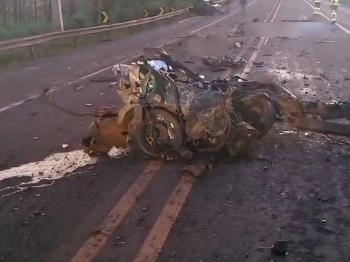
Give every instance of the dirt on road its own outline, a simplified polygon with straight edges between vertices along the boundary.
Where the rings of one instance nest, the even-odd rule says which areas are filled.
[[[147,173],[150,163],[121,151],[115,151],[112,158],[101,161],[94,161],[84,155],[78,142],[91,118],[76,118],[49,107],[36,100],[0,113],[2,143],[0,157],[0,261],[9,262],[70,261],[87,245],[87,240],[101,238],[103,243],[94,245],[98,250],[93,260],[74,260],[104,262],[110,261],[133,262],[137,256],[156,251],[157,260],[143,260],[160,262],[239,261],[259,262],[268,261],[292,261],[311,262],[350,261],[350,211],[349,146],[346,139],[298,131],[279,121],[265,138],[259,140],[250,156],[232,159],[220,154],[220,163],[206,175],[186,184],[183,180],[182,169],[186,163],[173,161],[152,164],[152,170]],[[328,43],[318,43],[323,37],[270,38],[254,59],[261,64],[252,66],[249,75],[251,79],[273,78],[304,100],[350,100],[349,44],[350,37],[344,30],[335,26]],[[54,97],[66,105],[75,109],[90,110],[89,102],[95,107],[106,104],[118,104],[114,88],[108,83],[97,83],[86,80],[77,84],[79,90],[73,86],[54,92]],[[236,14],[198,32],[199,37],[210,35],[227,36],[242,21],[265,20],[277,0],[259,0],[247,8],[247,17]],[[222,75],[228,72],[211,72],[190,52],[186,41],[182,39],[164,47],[191,68],[209,77]],[[312,17],[313,11],[303,0],[292,1],[282,0],[274,22],[286,19],[296,20]],[[283,257],[272,257],[268,250],[257,251],[258,247],[272,246],[277,240],[287,240],[289,244],[288,255]],[[255,47],[258,41],[242,37],[236,40]],[[249,47],[242,58],[249,60],[255,50]],[[235,48],[229,52],[234,58],[241,54],[241,48]],[[240,73],[243,67],[230,70],[230,74]],[[111,72],[105,72],[99,76],[110,76]],[[330,22],[320,16],[319,22]],[[163,243],[158,246],[148,246],[153,243]],[[169,222],[164,212],[173,220]],[[153,232],[158,233],[151,239]]]

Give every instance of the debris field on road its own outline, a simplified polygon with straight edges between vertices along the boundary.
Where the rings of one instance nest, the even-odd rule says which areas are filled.
[[[51,91],[45,90],[41,97],[1,113],[1,132],[5,141],[0,158],[0,235],[3,240],[0,249],[0,261],[96,261],[173,262],[214,261],[347,261],[350,256],[348,228],[350,221],[349,141],[342,136],[349,136],[347,121],[349,117],[349,52],[350,36],[335,24],[329,36],[308,37],[303,31],[298,37],[282,36],[253,37],[245,35],[245,25],[262,21],[295,23],[298,29],[305,21],[328,22],[324,17],[313,17],[313,9],[304,1],[257,0],[248,4],[247,15],[231,14],[218,16],[218,22],[167,44],[161,48],[145,47],[143,55],[127,62],[117,62],[109,69],[68,87]],[[188,31],[198,30],[189,26]],[[328,15],[326,6],[322,12]]]

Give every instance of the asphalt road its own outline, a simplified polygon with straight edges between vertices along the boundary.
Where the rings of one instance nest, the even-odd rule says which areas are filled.
[[[302,0],[283,0],[279,6],[276,0],[258,0],[247,7],[247,15],[231,12],[230,16],[196,17],[185,21],[81,50],[73,54],[32,62],[3,70],[0,75],[0,131],[1,135],[0,160],[0,262],[43,262],[94,261],[149,262],[239,261],[262,262],[271,259],[267,251],[259,252],[256,247],[271,246],[276,240],[287,239],[290,248],[287,256],[275,261],[350,261],[349,240],[350,212],[349,148],[326,137],[306,132],[298,132],[279,122],[268,135],[257,144],[253,156],[246,159],[225,159],[208,175],[198,179],[189,179],[182,176],[183,163],[168,161],[143,161],[116,149],[111,160],[96,161],[84,155],[79,144],[81,136],[92,119],[88,117],[73,117],[48,106],[35,99],[7,109],[6,105],[17,102],[39,93],[43,86],[58,87],[53,96],[64,105],[84,111],[108,104],[121,104],[116,97],[115,85],[91,82],[89,77],[65,86],[51,83],[69,83],[115,62],[140,53],[139,47],[157,46],[187,33],[205,36],[226,36],[238,23],[258,18],[262,23],[275,6],[278,13],[269,15],[274,22],[312,18],[312,8]],[[252,79],[274,78],[304,100],[350,100],[349,44],[350,37],[346,30],[350,29],[349,10],[343,6],[339,11],[339,27],[334,27],[330,37],[314,37],[270,38],[257,53],[254,48],[247,48],[242,57],[247,60],[256,55],[255,61],[264,63],[262,67],[251,66],[248,77]],[[164,47],[182,61],[193,61],[187,65],[209,77],[242,72],[243,67],[228,72],[212,73],[192,53],[208,51],[205,47],[190,49],[189,37],[168,44]],[[245,49],[222,50],[233,57],[240,56]],[[247,46],[258,46],[258,41],[247,38],[229,40],[244,41]],[[92,77],[111,76],[110,69]],[[321,9],[327,18],[331,16],[325,4]],[[325,17],[319,16],[319,22],[329,22]],[[326,39],[331,42],[319,43]]]

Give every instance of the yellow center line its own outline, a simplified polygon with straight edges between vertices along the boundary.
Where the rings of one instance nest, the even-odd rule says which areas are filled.
[[[195,177],[183,176],[178,183],[176,187],[170,196],[167,202],[150,232],[142,245],[133,262],[155,262],[168,236],[171,229],[176,221],[177,217],[190,193],[196,179]],[[275,13],[271,21],[274,20],[281,4],[282,0],[279,0],[274,6],[268,17],[275,11]],[[246,73],[250,70],[251,66],[245,69]],[[264,39],[262,39],[259,49],[262,46]],[[275,9],[276,5],[277,6],[276,11]],[[278,2],[279,4],[277,7]]]
[[[242,78],[246,78],[250,71],[254,62],[256,59],[259,52],[265,41],[267,41],[268,38],[264,37],[262,37],[257,46],[257,50],[254,51],[246,66],[243,71],[241,75]],[[272,23],[276,17],[281,5],[283,0],[280,0],[276,9],[273,17],[271,20]]]
[[[157,220],[154,226],[145,240],[140,250],[133,261],[134,262],[152,262],[156,261],[159,253],[160,253],[169,233],[191,190],[196,178],[188,176],[183,176],[176,187],[173,191]]]
[[[129,189],[123,196],[102,223],[99,228],[84,244],[70,262],[90,262],[96,257],[111,235],[119,225],[123,219],[128,213],[148,184],[162,166],[163,160],[156,160],[149,163],[141,174],[138,178]]]

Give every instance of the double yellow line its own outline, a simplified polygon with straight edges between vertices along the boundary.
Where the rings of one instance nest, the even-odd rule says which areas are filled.
[[[70,262],[91,262],[99,253],[110,237],[131,209],[147,186],[161,168],[164,162],[160,159],[149,163],[139,177],[119,201],[102,223],[99,228],[85,243],[79,250]],[[157,258],[177,217],[183,206],[195,182],[195,177],[183,176],[180,180],[168,199],[156,222],[143,243],[133,262],[154,262]],[[256,58],[258,50],[255,50],[244,71],[246,73],[251,70],[251,66]],[[274,12],[272,20],[273,21],[280,7],[282,0],[277,1],[268,17]],[[262,38],[259,43],[258,48],[261,48],[266,38]]]

